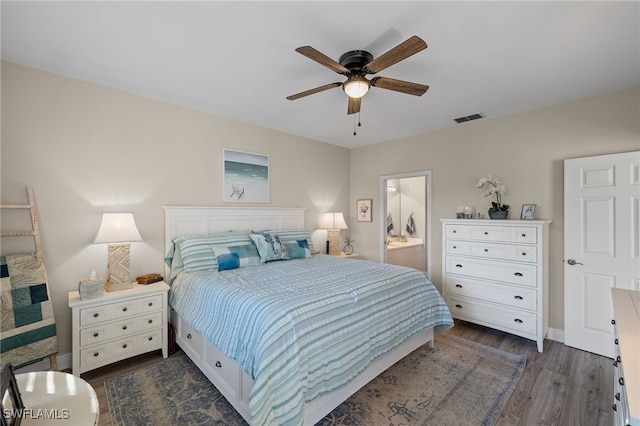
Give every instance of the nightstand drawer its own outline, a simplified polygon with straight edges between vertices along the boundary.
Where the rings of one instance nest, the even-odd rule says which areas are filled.
[[[125,300],[109,304],[94,306],[80,310],[80,326],[84,326],[94,324],[130,317],[147,312],[157,311],[161,310],[163,297],[162,295],[156,295],[135,299]]]
[[[103,324],[81,330],[80,345],[85,346],[95,344],[118,337],[130,335],[145,330],[153,328],[162,327],[162,312],[157,312],[139,317],[135,317],[108,324]]]
[[[158,349],[162,348],[163,341],[162,336],[162,328],[143,333],[134,335],[99,345],[80,350],[80,367],[96,366],[100,366],[113,361],[123,359],[133,355],[146,352],[154,349]]]

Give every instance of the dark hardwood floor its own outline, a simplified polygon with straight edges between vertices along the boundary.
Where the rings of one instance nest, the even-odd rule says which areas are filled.
[[[507,403],[497,424],[501,426],[512,425],[559,425],[566,426],[611,425],[613,421],[612,403],[613,387],[613,368],[611,359],[565,346],[555,341],[544,340],[544,353],[538,353],[535,342],[495,330],[462,321],[456,321],[456,325],[448,333],[500,349],[507,352],[526,355],[526,367],[515,391]],[[109,426],[111,422],[104,387],[104,380],[162,361],[161,353],[157,351],[85,373],[81,376],[94,387],[98,396],[100,407],[100,426]]]

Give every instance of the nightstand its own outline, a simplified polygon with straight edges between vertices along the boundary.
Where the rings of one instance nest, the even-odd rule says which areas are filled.
[[[351,255],[346,254],[343,252],[342,252],[338,255],[336,255],[337,257],[353,259],[359,259],[359,255],[355,253],[349,254]]]
[[[134,284],[132,289],[104,293],[101,297],[84,300],[80,298],[78,291],[68,292],[68,305],[72,310],[72,373],[77,376],[87,371],[121,360],[161,348],[164,359],[168,356],[168,335],[167,298],[169,287],[165,282],[157,282],[146,285]]]

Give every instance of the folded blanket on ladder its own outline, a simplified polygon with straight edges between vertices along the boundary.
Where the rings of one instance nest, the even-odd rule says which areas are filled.
[[[0,257],[0,312],[1,316],[0,327],[0,364],[4,365],[10,361],[16,368],[45,358],[58,352],[55,320],[44,263],[34,254],[20,254]]]

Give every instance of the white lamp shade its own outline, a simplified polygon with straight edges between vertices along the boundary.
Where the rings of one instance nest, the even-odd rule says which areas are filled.
[[[347,225],[344,219],[342,212],[331,212],[327,213],[324,213],[320,226],[321,229],[348,229]]]
[[[141,236],[136,226],[133,214],[131,213],[103,213],[102,219],[98,233],[95,238],[94,243],[108,243],[131,242],[143,241]]]

